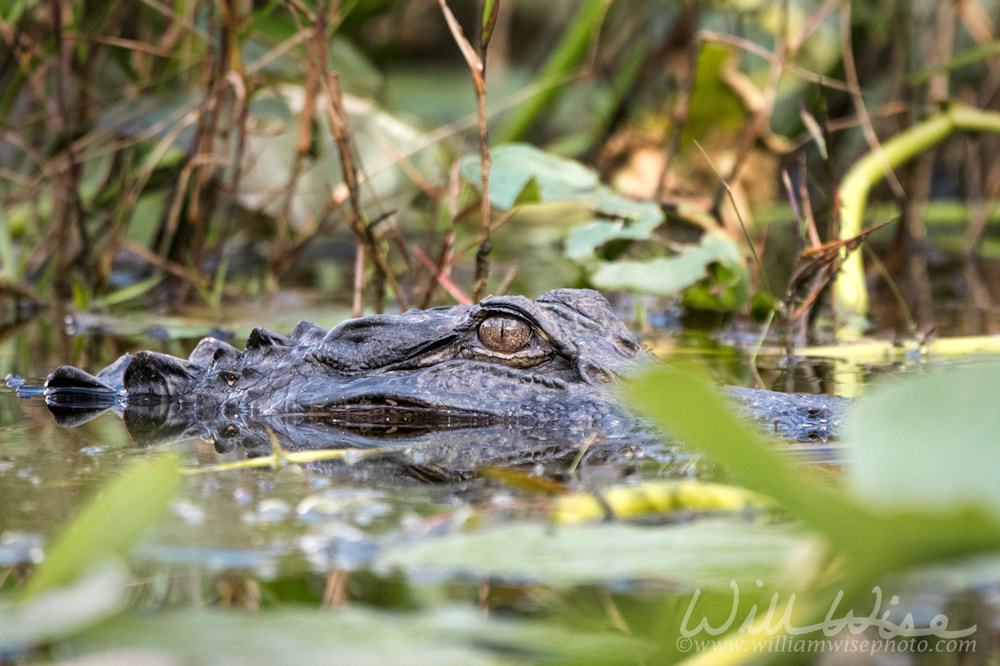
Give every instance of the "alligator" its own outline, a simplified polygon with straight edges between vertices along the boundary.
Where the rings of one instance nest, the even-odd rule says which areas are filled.
[[[264,439],[267,419],[298,418],[298,422],[317,421],[343,429],[380,429],[384,434],[414,428],[461,428],[524,424],[560,431],[622,433],[637,422],[620,400],[618,380],[661,362],[641,346],[604,297],[594,290],[557,289],[532,300],[523,296],[488,297],[477,304],[449,306],[348,320],[329,330],[311,322],[301,322],[288,337],[260,328],[253,329],[243,351],[213,337],[203,339],[186,360],[148,350],[125,355],[95,375],[71,366],[61,366],[49,376],[44,389],[46,403],[66,424],[89,418],[90,412],[114,408],[148,431],[151,423],[182,430],[196,423],[211,424],[217,442],[233,429],[257,431],[256,440]],[[839,398],[726,387],[737,408],[779,438],[790,440],[824,440],[838,435],[846,401]]]

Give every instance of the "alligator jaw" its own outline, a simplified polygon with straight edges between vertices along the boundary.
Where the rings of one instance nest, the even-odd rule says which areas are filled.
[[[318,417],[330,423],[351,428],[424,428],[428,427],[445,428],[462,428],[494,424],[501,421],[494,414],[460,409],[451,409],[417,403],[405,398],[396,399],[386,396],[373,396],[370,401],[364,400],[340,404],[327,404],[298,413],[306,417]]]
[[[531,420],[546,421],[558,404],[563,404],[573,397],[579,398],[581,409],[592,395],[586,396],[575,393],[567,382],[557,377],[539,377],[526,369],[511,368],[482,361],[456,359],[416,370],[393,371],[347,380],[332,386],[325,382],[318,382],[315,390],[299,391],[289,396],[285,408],[288,412],[317,414],[322,413],[346,420],[360,420],[366,423],[384,423],[399,419],[406,421],[457,423],[465,425]]]

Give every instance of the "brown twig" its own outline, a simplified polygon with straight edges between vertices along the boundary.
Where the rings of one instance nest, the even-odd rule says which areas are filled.
[[[288,180],[283,189],[283,199],[279,213],[276,217],[276,228],[278,240],[283,240],[289,237],[289,221],[305,159],[311,153],[313,144],[313,124],[315,120],[316,104],[320,87],[319,82],[319,74],[311,58],[306,63],[303,105],[298,117],[298,133],[296,143],[296,152],[292,163]]]
[[[159,270],[169,273],[183,280],[189,281],[203,288],[205,287],[204,282],[197,272],[180,264],[165,259],[143,245],[134,241],[122,240],[120,244],[121,249],[134,255],[154,266]],[[239,289],[223,287],[222,291],[223,295],[234,297],[240,294]]]
[[[700,40],[729,44],[754,55],[764,58],[773,64],[780,64],[782,69],[804,80],[822,86],[855,94],[860,94],[860,90],[856,85],[849,82],[845,82],[818,74],[802,67],[786,61],[780,56],[749,40],[734,35],[706,30],[700,30],[699,34]]]
[[[231,124],[231,129],[237,134],[237,143],[232,166],[232,177],[229,186],[230,197],[224,210],[221,227],[220,240],[212,252],[217,262],[221,262],[226,243],[230,236],[238,206],[236,201],[236,197],[240,190],[243,174],[243,165],[245,156],[250,115],[249,100],[247,92],[245,79],[239,71],[234,69],[229,72],[227,79],[234,94]]]
[[[858,248],[869,234],[885,226],[895,220],[888,220],[863,230],[859,235],[846,239],[839,239],[806,249],[801,254],[790,278],[786,293],[786,311],[790,324],[798,321],[805,317],[813,306],[818,296],[835,276],[841,265],[844,252],[850,252]],[[799,300],[796,296],[808,285],[805,296]],[[802,301],[796,306],[796,300]]]
[[[413,246],[413,250],[414,254],[418,259],[431,273],[433,282],[440,285],[459,303],[467,304],[473,301],[454,283],[446,272],[450,265],[445,261],[445,256],[444,252],[437,265],[417,246]]]
[[[517,275],[517,266],[511,266],[506,273],[494,293],[498,296],[505,295],[509,289]]]
[[[480,242],[476,257],[475,277],[473,299],[478,302],[483,296],[489,273],[489,254],[491,250],[491,238],[489,188],[491,161],[489,146],[486,107],[485,72],[484,61],[476,52],[464,35],[462,28],[444,0],[437,0],[454,39],[467,63],[473,79],[477,103],[479,135],[479,148],[482,184],[481,195],[481,205],[482,227]],[[484,56],[486,51],[484,43],[483,48]]]
[[[363,293],[365,266],[365,249],[363,243],[358,243],[356,247],[352,295],[352,314],[354,318],[360,318],[363,313]]]
[[[337,146],[344,182],[348,190],[351,213],[349,217],[350,226],[375,266],[375,309],[380,312],[383,308],[384,286],[386,280],[391,287],[402,310],[408,309],[406,295],[389,267],[387,258],[377,242],[371,226],[367,224],[361,208],[359,185],[348,117],[344,107],[337,74],[329,71],[325,27],[326,15],[320,2],[315,13],[316,24],[310,44],[310,49],[319,74],[320,87],[324,94],[328,119]],[[363,286],[355,281],[355,303],[358,299],[358,290]],[[292,13],[298,22],[298,14]]]
[[[83,43],[96,43],[123,48],[133,51],[141,52],[160,57],[169,58],[174,58],[178,56],[173,50],[150,44],[137,40],[98,34],[66,31],[62,34],[69,41]]]
[[[414,254],[430,271],[429,279],[419,309],[426,309],[430,306],[437,286],[440,282],[440,276],[450,276],[451,265],[454,257],[454,237],[455,233],[453,229],[449,229],[443,236],[437,262],[433,263],[428,266],[428,262],[421,258],[421,255],[426,256],[423,252],[417,253],[415,248]],[[428,248],[430,245],[430,239],[428,239]]]

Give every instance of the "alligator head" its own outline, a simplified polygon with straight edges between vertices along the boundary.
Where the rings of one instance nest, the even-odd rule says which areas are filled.
[[[533,301],[522,296],[492,297],[474,306],[462,305],[348,320],[330,330],[304,321],[287,337],[259,328],[253,330],[243,352],[213,337],[202,340],[187,360],[147,351],[124,356],[94,376],[70,366],[59,367],[48,379],[45,392],[48,405],[58,408],[96,407],[108,403],[147,408],[178,403],[206,418],[216,415],[319,414],[348,423],[393,424],[432,420],[437,424],[465,425],[501,421],[590,422],[596,424],[621,418],[614,395],[614,380],[653,360],[614,313],[609,303],[595,291],[563,289],[550,292]]]
[[[83,422],[102,410],[115,409],[144,433],[161,426],[166,429],[213,428],[220,433],[267,433],[261,420],[289,416],[316,418],[336,427],[389,430],[481,426],[500,423],[525,425],[554,432],[634,432],[633,420],[625,417],[616,395],[617,379],[656,362],[616,316],[608,302],[594,290],[559,289],[533,300],[520,296],[489,297],[476,306],[462,305],[348,320],[330,330],[302,321],[288,337],[254,328],[243,352],[212,337],[201,341],[187,360],[147,351],[123,356],[95,376],[70,366],[59,367],[46,381],[45,400],[64,426]],[[841,398],[729,387],[725,389],[737,409],[772,435],[789,441],[836,438],[847,402]]]

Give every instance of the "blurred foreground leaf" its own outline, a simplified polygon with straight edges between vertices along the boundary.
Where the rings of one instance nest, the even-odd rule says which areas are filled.
[[[701,374],[667,370],[646,375],[633,383],[627,392],[634,404],[680,438],[727,466],[747,487],[775,499],[798,518],[827,537],[834,551],[847,557],[848,571],[857,580],[870,580],[890,571],[926,562],[1000,548],[1000,531],[994,499],[956,490],[962,485],[984,488],[995,476],[995,468],[982,463],[983,441],[973,430],[969,441],[961,445],[954,444],[969,430],[969,410],[957,410],[952,402],[940,395],[964,385],[970,391],[981,390],[987,379],[974,369],[956,372],[939,387],[937,376],[914,387],[904,384],[885,390],[872,407],[862,404],[854,432],[863,427],[875,430],[863,436],[854,455],[865,461],[860,470],[848,468],[848,476],[862,480],[860,487],[870,489],[884,483],[893,488],[911,487],[905,495],[887,500],[886,493],[868,492],[858,497],[830,488],[812,469],[795,466],[768,446],[737,417],[714,388]],[[924,412],[916,423],[935,423],[935,427],[911,428],[903,423],[918,411]],[[900,473],[908,458],[920,458],[919,468]],[[960,473],[948,460],[957,454],[965,460]],[[929,484],[938,485],[938,490],[923,494]]]
[[[125,555],[142,533],[159,520],[166,510],[168,501],[173,497],[181,477],[177,458],[171,454],[139,459],[98,493],[59,535],[52,546],[47,549],[45,560],[33,574],[24,589],[22,597],[26,600],[55,587],[71,584],[101,561],[109,557]]]
[[[900,509],[916,507],[936,513],[963,506],[976,506],[992,512],[996,520],[1000,520],[1000,484],[996,480],[1000,466],[1000,411],[986,406],[1000,382],[1000,363],[992,362],[929,374],[881,390],[859,402],[851,424],[850,439],[852,444],[847,453],[852,484],[859,497],[874,505]]]
[[[654,528],[615,524],[564,526],[512,525],[478,532],[462,533],[388,549],[378,559],[376,566],[383,569],[401,569],[413,572],[459,572],[475,577],[500,577],[510,580],[539,580],[553,586],[564,586],[652,579],[666,581],[687,588],[727,589],[733,579],[751,585],[758,579],[774,581],[782,571],[789,551],[802,542],[797,532],[784,528],[723,520],[707,520],[688,524]]]
[[[215,609],[194,609],[151,616],[122,616],[81,636],[76,646],[89,653],[132,646],[159,650],[176,657],[186,664],[237,664],[247,666],[283,663],[314,664],[494,664],[518,661],[558,661],[604,663],[612,660],[633,662],[641,658],[644,650],[641,641],[608,632],[583,634],[562,629],[550,623],[486,621],[474,608],[447,608],[417,613],[381,612],[354,607],[323,611],[283,609],[255,615]]]
[[[120,612],[124,607],[126,600],[124,584],[128,581],[128,572],[119,561],[105,562],[71,584],[38,593],[27,601],[0,600],[0,653],[33,647],[55,639],[65,638]]]

